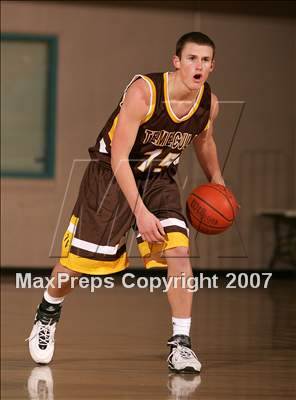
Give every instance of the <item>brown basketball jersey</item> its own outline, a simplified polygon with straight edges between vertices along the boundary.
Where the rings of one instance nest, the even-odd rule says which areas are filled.
[[[211,100],[211,90],[209,85],[206,81],[201,88],[194,104],[188,113],[180,119],[175,115],[171,107],[168,94],[168,72],[164,73],[153,73],[145,75],[136,75],[129,84],[125,90],[120,102],[108,120],[98,137],[95,146],[89,148],[89,152],[92,159],[101,158],[102,154],[105,161],[111,160],[111,151],[112,141],[117,123],[118,119],[118,115],[126,93],[131,84],[136,80],[142,78],[148,83],[150,90],[151,97],[150,107],[146,117],[141,124],[138,130],[137,136],[129,157],[131,167],[135,175],[146,175],[146,173],[158,173],[165,169],[169,168],[171,173],[175,173],[180,156],[182,152],[197,135],[207,128],[210,116]]]

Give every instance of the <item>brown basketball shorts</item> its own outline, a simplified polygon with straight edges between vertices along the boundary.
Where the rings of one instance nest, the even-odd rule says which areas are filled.
[[[147,268],[167,266],[164,251],[168,249],[180,246],[189,247],[189,231],[181,207],[179,190],[175,181],[166,171],[144,179],[135,178],[139,192],[146,206],[161,222],[166,234],[166,242],[159,244],[145,242],[137,230],[134,216],[125,197],[122,192],[115,178],[110,165],[101,160],[91,160],[87,168],[81,183],[78,198],[73,211],[68,228],[64,235],[62,242],[62,251],[60,263],[70,269],[78,272],[97,275],[114,273],[125,269],[128,265],[128,257],[126,247],[127,234],[132,227],[135,232],[139,251]]]

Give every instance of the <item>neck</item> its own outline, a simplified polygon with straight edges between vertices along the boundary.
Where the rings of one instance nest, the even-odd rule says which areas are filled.
[[[171,101],[179,101],[194,102],[196,99],[199,93],[200,89],[196,90],[189,89],[179,76],[178,71],[174,71],[176,72],[169,72],[168,75],[168,91],[169,97]]]

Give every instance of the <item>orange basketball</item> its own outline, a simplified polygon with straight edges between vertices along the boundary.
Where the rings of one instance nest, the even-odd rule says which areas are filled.
[[[238,204],[232,192],[227,188],[222,185],[216,184],[203,184],[193,190],[188,197],[186,207],[187,217],[194,228],[199,232],[211,235],[223,232],[232,225],[238,211]]]

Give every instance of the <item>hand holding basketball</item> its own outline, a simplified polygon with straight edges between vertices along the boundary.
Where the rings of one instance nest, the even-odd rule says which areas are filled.
[[[238,212],[239,206],[232,192],[225,186],[218,184],[208,183],[210,184],[204,184],[194,189],[188,197],[186,207],[187,217],[194,228],[199,232],[211,235],[223,232],[231,226]]]

